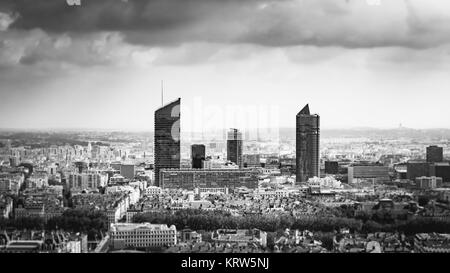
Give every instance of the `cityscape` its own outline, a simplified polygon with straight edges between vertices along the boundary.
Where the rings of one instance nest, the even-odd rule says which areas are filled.
[[[319,115],[311,114],[308,103],[296,114],[296,133],[287,133],[279,144],[270,139],[247,139],[241,130],[233,128],[226,131],[226,142],[182,138],[180,98],[155,110],[154,133],[89,132],[65,133],[2,131],[1,136],[1,170],[0,177],[1,241],[0,252],[15,253],[147,253],[152,252],[175,253],[434,253],[449,252],[450,191],[449,130],[436,132],[429,138],[409,136],[411,129],[401,128],[384,132],[382,137],[353,137],[337,132],[326,132],[326,138],[321,138]]]
[[[133,0],[121,1],[54,0],[30,2],[6,0],[0,3],[0,253],[134,253],[196,254],[203,253],[248,254],[301,253],[450,253],[450,144],[448,59],[450,55],[450,29],[436,26],[450,23],[448,9],[413,0],[397,1],[268,0],[230,1]],[[268,269],[271,261],[261,257],[254,263]],[[195,267],[189,257],[189,265],[180,267]]]

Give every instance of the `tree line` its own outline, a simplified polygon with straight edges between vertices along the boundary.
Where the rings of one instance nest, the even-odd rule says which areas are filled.
[[[108,220],[106,214],[103,212],[98,210],[80,209],[68,209],[61,216],[52,218],[45,222],[44,218],[36,217],[27,217],[12,219],[8,219],[0,218],[0,229],[3,230],[7,229],[22,230],[26,229],[29,230],[62,230],[72,232],[78,232],[88,234],[88,239],[94,240],[100,237],[100,233],[108,230]]]
[[[343,217],[320,217],[314,216],[310,217],[298,218],[286,215],[281,216],[269,215],[257,215],[235,216],[225,212],[194,210],[181,210],[172,213],[166,212],[152,212],[134,215],[133,221],[137,223],[147,222],[157,224],[175,225],[178,231],[185,228],[196,230],[212,231],[218,229],[252,229],[254,228],[269,232],[274,232],[288,228],[290,229],[307,230],[319,232],[333,232],[338,231],[343,228],[347,228],[352,232],[368,233],[373,232],[400,232],[409,235],[420,233],[428,233],[432,232],[443,233],[450,233],[450,219],[427,218],[423,217],[405,220],[397,220],[391,223],[380,223],[370,219],[365,220]]]

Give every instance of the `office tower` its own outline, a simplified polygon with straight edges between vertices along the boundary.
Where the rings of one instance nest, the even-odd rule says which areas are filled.
[[[444,148],[433,145],[426,148],[426,161],[430,163],[442,162],[443,160],[443,149]]]
[[[339,165],[337,161],[325,161],[325,173],[328,174],[338,174],[339,169]]]
[[[191,154],[192,168],[197,169],[202,169],[203,167],[203,162],[205,159],[205,145],[199,144],[195,144],[191,146]]]
[[[227,160],[233,162],[240,167],[241,169],[243,164],[242,157],[243,152],[242,149],[243,143],[242,138],[242,134],[239,130],[235,129],[231,129],[228,133],[227,142]]]
[[[409,160],[406,165],[407,165],[407,171],[406,178],[414,181],[417,177],[421,177],[423,176],[427,177],[430,176],[430,163],[426,162],[422,160]]]
[[[296,115],[296,182],[306,182],[308,179],[316,176],[319,177],[319,171],[320,167],[319,162],[319,151],[320,123],[319,125],[320,117],[317,115],[310,115],[309,105],[308,104]]]
[[[357,183],[361,181],[365,181],[370,180],[378,182],[385,182],[390,181],[389,173],[389,169],[387,166],[371,165],[357,166],[359,165],[348,166],[348,183]]]
[[[180,168],[180,112],[181,100],[180,98],[175,101],[164,106],[155,111],[155,129],[154,136],[155,142],[154,146],[155,156],[154,162],[155,170],[155,185],[159,187],[159,173],[161,169],[176,169]]]
[[[442,178],[443,182],[445,183],[449,183],[450,181],[450,163],[448,162],[438,162],[430,164],[430,168],[429,177],[434,176]]]

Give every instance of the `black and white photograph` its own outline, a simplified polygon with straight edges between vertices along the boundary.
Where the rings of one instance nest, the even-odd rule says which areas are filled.
[[[272,255],[299,259],[305,255],[372,253],[391,254],[450,253],[450,2],[443,0],[35,0],[0,0],[0,257],[10,254],[62,253],[135,255],[144,254],[148,259],[170,257],[178,270],[209,271],[244,268],[266,272],[277,265]],[[200,254],[221,255],[202,260]]]

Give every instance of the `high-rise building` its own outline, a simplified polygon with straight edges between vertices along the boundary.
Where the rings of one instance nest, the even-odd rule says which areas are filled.
[[[296,182],[306,182],[310,178],[315,177],[319,177],[320,166],[319,161],[319,149],[320,127],[320,118],[318,114],[310,115],[309,105],[308,104],[296,115]]]
[[[325,173],[328,174],[338,174],[339,170],[339,165],[337,161],[325,161]]]
[[[430,165],[429,163],[422,160],[409,160],[406,165],[407,165],[407,173],[406,178],[413,181],[418,177],[422,177],[423,176],[427,177],[430,176]]]
[[[237,129],[231,129],[228,133],[227,142],[227,160],[233,162],[241,168],[242,168],[243,164],[243,159],[242,161],[243,155],[243,151],[242,147],[243,147],[242,133]]]
[[[155,145],[154,149],[155,153],[155,158],[154,162],[155,166],[155,185],[159,187],[159,171],[162,169],[176,169],[180,168],[180,116],[181,98],[164,106],[155,111],[155,128],[154,135]]]
[[[195,144],[191,146],[191,156],[192,168],[196,169],[200,169],[203,168],[203,163],[205,160],[205,156],[206,150],[205,145],[199,144]]]
[[[430,163],[442,162],[443,160],[443,149],[444,148],[433,145],[426,148],[426,161]]]
[[[443,181],[443,182],[448,183],[450,182],[450,163],[446,162],[435,162],[437,163],[430,164],[430,170],[429,175],[432,176],[441,177]]]

